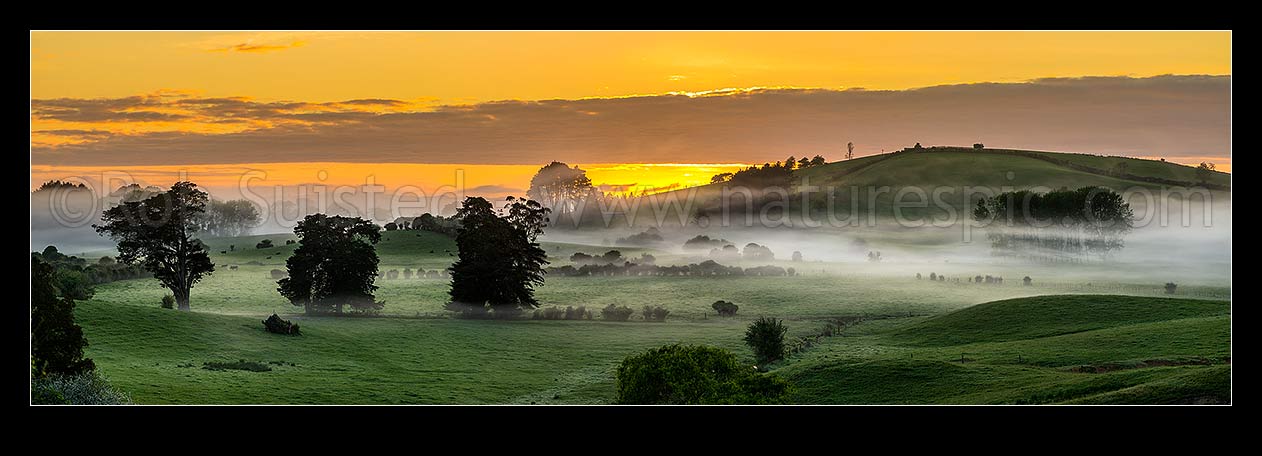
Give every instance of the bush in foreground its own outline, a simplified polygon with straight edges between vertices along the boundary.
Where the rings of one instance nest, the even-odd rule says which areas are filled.
[[[787,329],[781,320],[769,317],[760,317],[748,327],[743,340],[753,351],[757,360],[761,365],[783,358],[785,351],[785,344],[784,339]]]
[[[275,313],[262,322],[268,332],[289,335],[301,335],[299,325],[283,319]]]
[[[674,344],[650,350],[645,353],[626,358],[617,369],[617,404],[780,404],[786,402],[789,390],[789,384],[774,374],[759,374],[754,367],[739,363],[734,355],[722,349],[711,347]]]
[[[126,394],[115,389],[104,379],[93,370],[85,373],[74,375],[63,375],[55,374],[34,380],[32,384],[32,404],[102,405],[123,404],[132,404],[131,400]]]

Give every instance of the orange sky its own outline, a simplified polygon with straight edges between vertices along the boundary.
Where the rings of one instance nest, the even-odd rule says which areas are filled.
[[[78,108],[75,116],[32,115],[33,177],[98,173],[110,167],[98,164],[80,170],[67,165],[66,154],[91,153],[96,142],[195,135],[200,138],[285,129],[320,128],[322,120],[307,120],[307,114],[353,115],[426,112],[441,106],[468,105],[503,100],[571,100],[671,93],[693,94],[727,88],[774,87],[889,90],[984,82],[1017,82],[1054,77],[1231,74],[1231,32],[31,32],[31,99],[64,101]],[[323,167],[358,176],[373,172],[395,181],[449,174],[453,166],[480,167],[468,184],[523,187],[522,176],[541,165],[535,157],[499,168],[486,163],[506,164],[508,151],[481,164],[437,166],[430,168],[376,166],[375,171],[328,163],[268,167],[275,179],[300,181],[310,169]],[[706,181],[714,166],[587,166],[596,183],[662,186]],[[260,103],[286,103],[283,117],[254,117],[221,109],[201,109],[177,103],[152,103],[148,100],[228,99]],[[730,157],[711,153],[675,161],[731,163],[777,160],[771,157]],[[589,153],[574,162],[643,163],[637,154],[605,155]],[[93,101],[139,97],[145,102],[98,114]],[[1187,156],[1209,157],[1229,171],[1230,150],[1188,150]],[[214,153],[191,158],[210,177]],[[141,173],[162,173],[167,169],[130,163],[122,168]],[[285,161],[260,151],[252,162]],[[835,143],[809,152],[838,154]],[[888,146],[868,143],[863,155]],[[240,157],[221,164],[248,167]],[[307,162],[329,162],[328,158],[312,155]],[[413,161],[425,163],[423,153]]]

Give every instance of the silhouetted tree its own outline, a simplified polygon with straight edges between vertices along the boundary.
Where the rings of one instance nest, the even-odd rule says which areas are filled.
[[[33,257],[31,265],[31,345],[32,369],[38,378],[50,374],[75,375],[94,370],[93,360],[83,357],[83,350],[88,344],[80,326],[74,322],[74,301],[68,297],[60,296],[54,285],[55,267]]]
[[[1215,169],[1215,165],[1213,163],[1201,162],[1196,169],[1196,176],[1199,181],[1203,184],[1207,183],[1212,176]]]
[[[735,173],[728,172],[717,174],[712,176],[710,182],[713,184],[727,182],[731,180]]]
[[[852,142],[848,142],[847,147],[847,152],[845,158],[847,160],[853,159],[854,143]]]
[[[331,310],[342,313],[346,304],[359,311],[377,311],[383,305],[376,301],[373,294],[377,287],[373,282],[378,273],[379,260],[374,245],[381,240],[381,228],[369,221],[362,218],[314,214],[306,216],[293,230],[299,239],[298,246],[286,261],[288,276],[279,280],[277,290],[295,306],[303,306],[306,313],[317,313]]]
[[[800,262],[804,260],[800,251],[794,251],[792,254],[791,260],[795,262]]]
[[[556,210],[558,214],[564,214],[570,212],[574,209],[573,202],[587,197],[593,194],[594,188],[585,171],[576,166],[572,168],[564,163],[555,161],[543,167],[532,177],[527,196],[531,199],[539,202],[546,207]]]
[[[501,211],[501,215],[516,228],[522,230],[530,241],[534,241],[544,230],[550,220],[548,216],[551,209],[542,206],[539,202],[524,198],[515,198],[511,196],[506,198],[510,204]]]
[[[100,225],[93,225],[97,232],[110,237],[117,242],[118,261],[125,264],[139,263],[173,293],[180,309],[188,311],[191,288],[205,275],[215,271],[203,242],[193,236],[198,232],[198,222],[205,210],[208,196],[193,183],[182,181],[172,185],[171,189],[140,201],[126,202],[104,211]]]
[[[498,216],[488,201],[477,197],[467,197],[457,212],[461,225],[457,235],[458,259],[449,269],[452,279],[450,293],[452,301],[448,309],[479,314],[491,308],[499,312],[516,312],[524,308],[533,308],[539,306],[533,295],[534,287],[544,282],[543,266],[547,263],[546,252],[531,240],[526,229]]]

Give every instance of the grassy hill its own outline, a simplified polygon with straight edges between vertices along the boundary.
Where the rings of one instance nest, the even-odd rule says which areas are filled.
[[[818,187],[815,205],[822,207],[830,188],[835,191],[835,204],[844,210],[854,198],[862,211],[874,206],[877,216],[892,216],[893,197],[904,187],[918,187],[928,195],[940,188],[951,188],[951,192],[940,195],[941,200],[959,210],[971,207],[969,196],[963,193],[969,187],[985,187],[993,191],[1018,190],[1035,188],[1054,189],[1064,187],[1102,186],[1121,191],[1137,187],[1154,190],[1173,185],[1188,187],[1200,185],[1194,167],[1154,160],[1072,153],[999,149],[976,150],[962,147],[935,147],[923,149],[911,149],[835,162],[794,171],[795,186],[805,183]],[[647,207],[654,201],[685,200],[691,195],[700,206],[717,208],[725,184],[710,184],[641,198],[641,205]],[[1207,181],[1213,191],[1230,198],[1231,174],[1213,171]],[[945,212],[905,206],[903,213],[909,217],[945,217]],[[636,226],[652,226],[653,212],[643,210],[637,213]],[[677,220],[679,210],[668,210],[666,220]],[[734,198],[735,210],[739,212],[743,200]],[[1119,163],[1126,164],[1121,175],[1115,167]],[[794,208],[800,199],[793,197],[789,206]],[[888,186],[889,191],[871,191]],[[914,196],[904,201],[916,201]]]
[[[847,336],[830,338],[822,347],[784,361],[778,370],[797,386],[796,401],[807,403],[1219,403],[1230,402],[1230,321],[1229,302],[1111,296],[1065,296],[1028,297],[988,303],[913,322],[879,321],[858,325]]]
[[[970,343],[1007,341],[1056,336],[1136,324],[1188,318],[1226,315],[1228,311],[1227,303],[1220,301],[1176,299],[1158,299],[1130,296],[1072,295],[1057,295],[1012,299],[981,304],[900,329],[890,334],[908,345],[931,346],[959,345]]]

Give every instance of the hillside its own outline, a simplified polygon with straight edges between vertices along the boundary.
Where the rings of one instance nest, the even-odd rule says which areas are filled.
[[[782,362],[778,370],[797,386],[797,401],[805,403],[1222,403],[1230,402],[1230,302],[1141,297],[1064,295],[1031,297],[992,302],[917,321],[872,321],[850,329],[845,336],[831,338],[819,348]]]
[[[964,194],[965,189],[983,187],[995,191],[1068,187],[1101,186],[1120,191],[1136,188],[1155,190],[1170,186],[1194,187],[1200,185],[1194,167],[1153,160],[1072,153],[1002,149],[976,149],[960,147],[933,147],[921,149],[911,149],[835,162],[794,171],[794,192],[804,183],[817,187],[811,203],[816,209],[826,207],[828,190],[833,192],[835,206],[847,211],[852,200],[863,212],[872,206],[878,216],[891,216],[894,197],[902,188],[918,187],[928,195],[941,188],[952,190],[939,196],[941,201],[961,211],[971,207],[969,195]],[[713,212],[721,211],[720,200],[725,184],[710,184],[640,198],[640,205],[645,208],[671,200],[686,201],[691,195],[698,206]],[[1204,186],[1225,198],[1230,199],[1231,174],[1213,171]],[[943,212],[904,206],[904,214],[910,217],[946,217]],[[641,210],[636,218],[636,226],[650,226],[653,216],[651,211]],[[794,197],[789,200],[790,210],[800,210],[800,198]],[[677,209],[668,209],[666,221],[678,220]],[[734,211],[739,212],[744,202],[738,198],[732,201]],[[915,202],[916,196],[908,196],[905,201]]]

